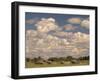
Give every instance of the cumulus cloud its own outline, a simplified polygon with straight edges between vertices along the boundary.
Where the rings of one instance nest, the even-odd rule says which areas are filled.
[[[72,24],[80,24],[80,26],[84,28],[89,29],[89,23],[90,25],[89,20],[90,19],[86,19],[82,20],[79,18],[70,18],[66,21]],[[71,25],[70,28],[72,28]]]
[[[26,30],[26,35],[29,35],[36,34],[36,31],[34,30],[28,29],[30,30]]]
[[[74,39],[72,40],[72,44],[73,43],[75,47],[82,49],[87,49],[88,52],[89,50],[89,45],[90,47],[89,42],[90,42],[89,39],[90,39],[89,35],[84,33],[79,32],[74,34]],[[81,49],[81,51],[82,51],[82,50]],[[84,51],[83,50],[83,52],[84,52]]]
[[[81,27],[83,27],[87,29],[89,29],[89,23],[90,25],[89,20],[83,20],[81,23]]]
[[[74,37],[74,33],[72,32],[66,32],[62,31],[59,31],[52,33],[52,35],[62,38],[66,38],[68,41],[72,41]]]
[[[66,21],[72,24],[80,24],[81,23],[81,19],[79,18],[70,18]]]
[[[71,56],[78,56],[76,55],[81,56],[86,54],[90,54],[88,53],[89,51],[89,34],[87,34],[80,32],[72,33],[74,32],[64,32],[64,31],[60,29],[60,31],[55,31],[51,33],[48,31],[56,30],[60,28],[56,23],[55,19],[53,18],[42,18],[41,20],[36,23],[36,25],[37,29],[35,30],[26,30],[26,42],[25,40],[26,46],[26,55],[28,58],[28,54],[32,59],[32,57],[41,56],[44,58],[55,57],[60,57],[64,56],[65,57],[70,55]],[[73,30],[77,28],[70,24],[68,24],[63,28],[66,30]]]
[[[25,23],[28,24],[34,24],[38,21],[37,17],[36,19],[26,19]]]
[[[83,52],[89,51],[87,49],[83,48],[75,48],[71,50],[73,51],[72,52],[77,55],[83,54]]]
[[[46,33],[52,30],[56,30],[58,27],[58,25],[56,23],[54,18],[42,18],[41,20],[37,22],[36,27],[37,27],[37,31]]]
[[[69,32],[58,32],[61,33],[57,35],[60,35],[62,33],[62,37],[63,35],[66,36],[66,37],[62,38],[58,38],[60,37],[56,35],[50,35],[52,34],[47,35],[46,33],[46,35],[43,39],[43,36],[38,37],[38,34],[40,34],[36,31],[27,30],[27,33],[25,34],[28,34],[26,38],[28,38],[26,41],[26,50],[27,54],[31,55],[30,54],[30,53],[33,54],[33,57],[35,52],[37,55],[38,56],[42,56],[44,59],[44,55],[45,53],[47,58],[48,56],[48,58],[53,56],[54,58],[54,56],[58,57],[59,55],[59,57],[71,55],[74,56],[78,56],[76,55],[80,56],[86,54],[89,50],[88,51],[89,45],[89,35],[84,33],[79,32],[75,33],[70,33],[72,32],[68,33]],[[69,38],[68,37],[70,37],[70,38],[72,37],[74,38],[69,40]],[[64,54],[61,54],[62,53]]]
[[[67,31],[74,30],[78,27],[71,25],[73,24],[68,24],[64,26],[64,30],[69,30]]]
[[[55,36],[62,37],[66,37],[67,33],[66,35],[67,32],[59,31],[55,32],[52,34]]]
[[[74,36],[73,43],[89,43],[89,35],[84,33],[78,32],[74,34]],[[83,44],[83,45],[84,45],[85,44]]]
[[[47,20],[53,22],[55,22],[55,19],[50,17],[50,18],[45,19],[47,18],[43,18],[40,20]]]

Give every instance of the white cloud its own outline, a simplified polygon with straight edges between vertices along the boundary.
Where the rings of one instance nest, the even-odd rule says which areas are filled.
[[[78,27],[71,25],[73,24],[68,24],[64,26],[64,30],[69,30],[67,31],[74,30]]]
[[[34,37],[37,36],[38,32],[34,30],[33,30],[29,29],[31,30],[26,30],[26,37],[27,35],[26,39],[29,35],[30,36]]]
[[[71,50],[73,51],[72,52],[77,55],[79,55],[83,54],[83,52],[89,51],[87,49],[83,48],[75,48]]]
[[[74,38],[73,43],[74,41],[77,42],[85,42],[89,41],[89,35],[84,33],[78,32],[74,34],[75,40]]]
[[[72,32],[66,32],[62,31],[59,31],[52,33],[52,35],[62,38],[64,38],[68,40],[69,42],[69,40],[72,41],[74,37],[74,33]]]
[[[53,22],[55,22],[55,19],[53,18],[49,18],[46,20]]]
[[[25,23],[28,24],[34,24],[38,21],[37,18],[35,19],[26,19]]]
[[[89,20],[90,19],[86,19],[82,20],[79,18],[70,18],[66,21],[72,24],[80,24],[81,26],[82,27],[88,29],[89,29],[89,23],[90,25]],[[73,28],[71,26],[68,28]]]
[[[36,27],[37,25],[37,30],[26,30],[26,55],[27,53],[26,57],[27,56],[29,55],[32,59],[32,57],[41,56],[45,58],[54,57],[54,56],[56,57],[69,56],[70,55],[74,56],[78,56],[76,55],[81,56],[87,54],[88,56],[89,48],[89,34],[87,34],[79,32],[74,33],[70,32],[65,32],[61,30],[59,31],[55,31],[51,34],[50,32],[50,34],[46,33],[52,30],[56,30],[59,29],[58,25],[56,24],[55,19],[51,18],[46,18],[48,19],[42,18],[41,20],[37,22]],[[73,30],[73,26],[69,24],[65,27],[68,30]]]
[[[81,27],[83,27],[87,29],[89,29],[89,23],[90,25],[89,20],[83,20],[81,23]]]
[[[81,23],[81,19],[79,18],[69,18],[67,21],[72,24],[80,24]]]
[[[47,18],[42,18],[41,20],[37,22],[36,27],[37,27],[37,31],[46,33],[52,30],[56,30],[58,27],[58,25],[56,23],[54,18],[49,18],[45,19]]]

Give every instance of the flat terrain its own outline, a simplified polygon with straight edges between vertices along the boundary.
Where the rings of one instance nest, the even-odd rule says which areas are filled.
[[[77,63],[68,61],[56,62],[47,63],[47,62],[40,63],[36,63],[29,61],[28,63],[26,60],[25,64],[25,67],[28,68],[33,68],[46,67],[56,67],[60,66],[58,67],[63,66],[76,66],[89,65],[89,60],[82,60]]]

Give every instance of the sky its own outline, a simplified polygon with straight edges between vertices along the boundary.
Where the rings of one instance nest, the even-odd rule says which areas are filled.
[[[58,14],[44,13],[40,13],[26,12],[25,19],[26,35],[26,56],[31,58],[36,56],[40,56],[45,58],[54,57],[59,57],[72,56],[77,57],[81,56],[85,56],[89,55],[89,28],[90,28],[89,24],[90,24],[89,20],[89,16],[87,15],[82,15],[62,14]]]
[[[60,14],[46,13],[39,13],[27,12],[25,13],[25,17],[26,23],[25,24],[26,30],[31,29],[36,29],[36,26],[35,26],[37,22],[41,20],[43,18],[54,18],[55,19],[57,24],[58,24],[60,28],[62,28],[67,25],[71,25],[77,29],[74,30],[63,30],[66,32],[79,32],[77,31],[89,34],[89,27],[87,28],[81,27],[81,26],[80,22],[81,24],[83,20],[85,20],[89,21],[89,15],[79,15],[65,14]],[[75,17],[77,22],[76,23],[72,23],[75,22]],[[79,20],[79,24],[78,22]],[[70,20],[71,19],[73,20]]]

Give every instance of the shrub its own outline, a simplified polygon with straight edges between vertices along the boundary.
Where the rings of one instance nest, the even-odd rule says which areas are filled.
[[[29,62],[30,60],[30,58],[26,58],[26,61]]]

